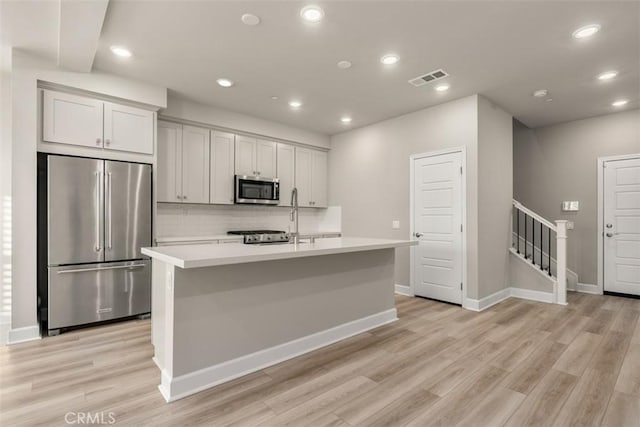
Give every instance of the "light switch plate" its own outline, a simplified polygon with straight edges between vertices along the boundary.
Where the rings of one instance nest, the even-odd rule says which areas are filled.
[[[400,227],[400,221],[397,220],[393,220],[392,223],[392,229],[399,229]]]
[[[562,204],[562,211],[565,212],[575,212],[579,211],[579,201],[563,201]]]

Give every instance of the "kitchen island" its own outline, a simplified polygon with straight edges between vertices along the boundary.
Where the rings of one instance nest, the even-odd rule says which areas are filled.
[[[172,401],[393,321],[397,319],[394,301],[394,278],[395,248],[414,245],[414,241],[359,238],[332,238],[311,243],[258,245],[232,244],[192,245],[146,248],[141,251],[152,258],[152,340],[155,352],[154,360],[161,370],[160,390],[167,401]]]

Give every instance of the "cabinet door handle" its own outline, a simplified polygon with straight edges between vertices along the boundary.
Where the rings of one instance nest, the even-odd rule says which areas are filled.
[[[97,138],[96,141],[96,145],[100,145],[101,143],[101,138]]]
[[[179,201],[180,200],[183,198],[179,195],[176,195],[176,197]]]
[[[185,200],[187,199],[187,196],[182,196],[182,199]]]
[[[106,145],[110,145],[111,142],[110,139],[106,139],[105,142]]]

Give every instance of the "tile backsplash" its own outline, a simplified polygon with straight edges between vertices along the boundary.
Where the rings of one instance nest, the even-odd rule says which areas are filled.
[[[289,220],[290,207],[228,205],[190,205],[159,203],[157,209],[156,236],[161,237],[180,237],[205,236],[225,234],[228,230],[253,229],[271,229],[289,231],[293,224]],[[330,207],[326,209],[299,209],[299,228],[301,232],[308,233],[317,232],[340,231],[340,207]]]

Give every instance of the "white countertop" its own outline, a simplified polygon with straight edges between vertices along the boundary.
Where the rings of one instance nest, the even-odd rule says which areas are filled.
[[[181,268],[194,268],[286,259],[354,252],[411,246],[416,245],[417,241],[345,237],[337,238],[316,240],[315,243],[302,243],[298,245],[288,244],[253,245],[220,245],[216,244],[196,245],[186,245],[148,248],[142,248],[142,253],[148,256]]]
[[[156,243],[164,243],[187,242],[216,241],[216,240],[235,241],[243,241],[243,236],[223,234],[223,235],[188,236],[159,237],[156,238]],[[304,237],[312,236],[335,235],[339,235],[341,231],[323,231],[307,232],[301,231],[300,235]]]

